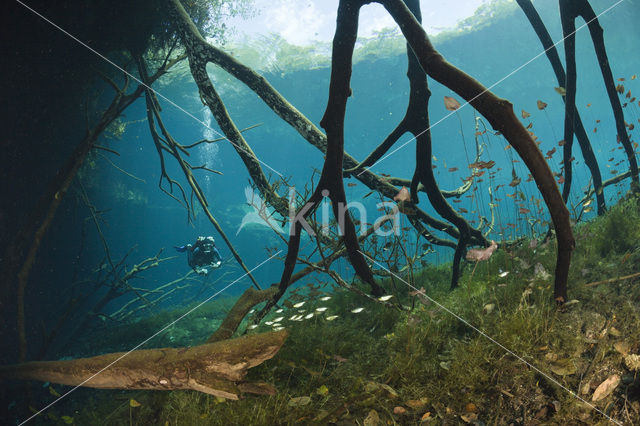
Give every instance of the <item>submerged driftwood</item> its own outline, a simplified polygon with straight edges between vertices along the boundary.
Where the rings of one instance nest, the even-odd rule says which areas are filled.
[[[189,389],[237,401],[242,393],[269,394],[275,393],[275,388],[269,384],[244,382],[247,370],[271,358],[279,351],[287,336],[286,330],[252,335],[188,348],[168,348],[152,349],[106,354],[89,358],[83,358],[72,360],[31,362],[0,367],[0,380],[10,379],[46,381],[67,385],[111,389],[127,389],[166,390]]]

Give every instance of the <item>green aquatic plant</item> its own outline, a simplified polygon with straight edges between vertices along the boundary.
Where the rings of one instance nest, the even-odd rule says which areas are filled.
[[[591,250],[601,257],[605,258],[612,255],[620,255],[636,248],[640,239],[640,229],[637,225],[640,216],[640,212],[638,208],[639,202],[636,197],[632,197],[615,205],[606,216],[594,220],[589,229],[590,238],[583,243]]]
[[[414,273],[415,287],[424,289],[420,294],[405,284],[394,296],[396,307],[383,305],[349,291],[324,286],[317,290],[305,287],[290,301],[305,301],[306,312],[315,312],[319,306],[327,309],[305,321],[282,321],[291,335],[276,357],[249,371],[249,380],[271,382],[278,390],[277,395],[246,398],[239,401],[225,401],[193,392],[126,393],[126,403],[115,400],[99,402],[118,408],[105,424],[123,424],[129,420],[128,400],[132,397],[143,405],[133,418],[140,424],[152,422],[160,424],[272,424],[362,422],[374,411],[383,423],[416,424],[426,417],[436,422],[456,424],[474,418],[487,424],[515,422],[520,415],[559,425],[576,419],[591,424],[605,419],[566,390],[573,390],[588,403],[596,387],[614,373],[622,377],[619,387],[595,406],[617,419],[625,418],[625,403],[631,423],[640,419],[640,403],[633,392],[640,384],[625,363],[623,351],[635,353],[640,349],[640,311],[634,301],[640,300],[640,288],[630,279],[588,287],[590,276],[581,270],[598,268],[598,276],[605,277],[634,270],[640,246],[637,241],[628,256],[622,251],[610,252],[606,260],[579,238],[582,234],[588,241],[604,239],[608,223],[619,223],[623,219],[638,227],[640,218],[633,210],[636,200],[626,200],[602,217],[581,225],[575,259],[570,276],[575,299],[559,310],[551,299],[552,281],[543,271],[553,268],[555,247],[552,241],[532,247],[526,240],[497,251],[471,275],[472,264],[465,266],[459,289],[449,291],[449,265],[429,266]],[[212,319],[222,306],[207,304],[202,314]],[[79,423],[88,418],[89,405],[73,418]],[[380,281],[383,287],[392,286],[390,279]],[[616,235],[613,242],[620,243],[625,237]],[[199,319],[188,317],[184,321],[196,323]],[[352,312],[356,307],[364,309],[356,314]],[[329,322],[328,315],[339,315]]]

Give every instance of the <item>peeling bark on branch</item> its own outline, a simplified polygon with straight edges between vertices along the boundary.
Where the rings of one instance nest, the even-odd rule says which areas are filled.
[[[169,348],[138,350],[127,353],[122,352],[72,360],[31,362],[0,367],[0,380],[16,379],[45,381],[67,385],[107,389],[125,389],[166,390],[189,389],[233,400],[239,399],[242,393],[275,394],[275,387],[262,383],[252,383],[244,381],[247,370],[271,358],[279,351],[287,336],[286,331],[259,334],[186,348]]]

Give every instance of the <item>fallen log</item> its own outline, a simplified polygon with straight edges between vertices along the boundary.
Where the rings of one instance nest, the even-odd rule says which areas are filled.
[[[123,352],[106,354],[88,358],[81,358],[73,360],[30,362],[0,367],[0,380],[13,379],[47,381],[66,385],[108,389],[123,389],[166,390],[189,389],[233,400],[239,399],[242,393],[275,394],[275,388],[269,384],[256,382],[252,383],[244,381],[247,370],[271,358],[279,351],[287,336],[287,330],[257,334],[185,348],[168,348],[137,350],[129,353]]]

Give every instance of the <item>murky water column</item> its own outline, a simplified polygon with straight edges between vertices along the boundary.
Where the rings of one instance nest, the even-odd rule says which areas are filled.
[[[199,152],[199,159],[210,168],[214,168],[221,165],[218,156],[219,146],[215,143],[204,143],[200,145]],[[203,130],[202,137],[208,140],[212,140],[219,136],[212,128],[212,115],[209,109],[205,107],[202,110],[202,121],[207,126],[203,126]],[[206,197],[208,197],[210,193],[210,188],[212,177],[210,173],[206,173],[200,182]]]

